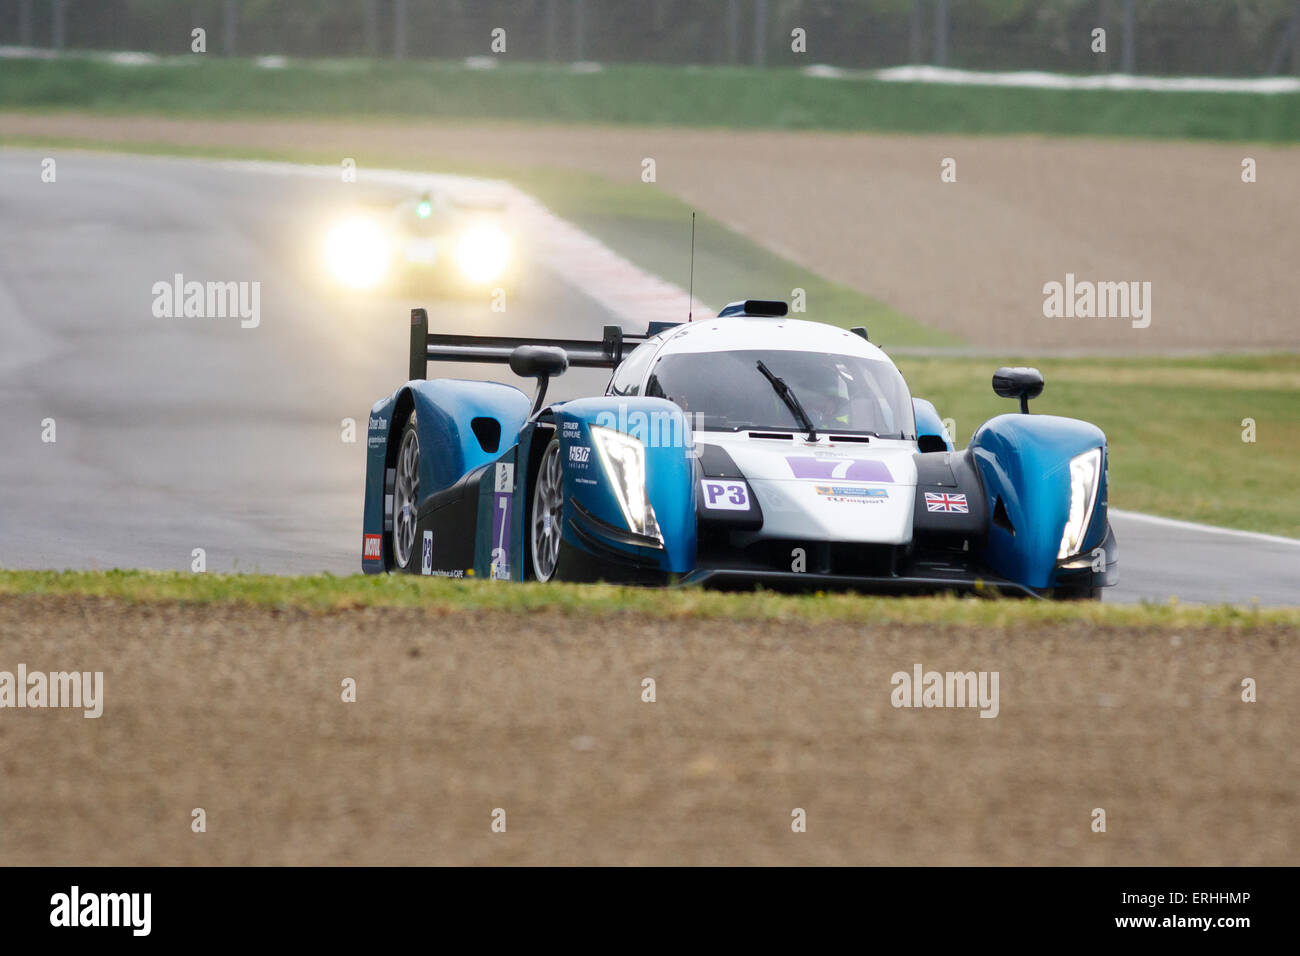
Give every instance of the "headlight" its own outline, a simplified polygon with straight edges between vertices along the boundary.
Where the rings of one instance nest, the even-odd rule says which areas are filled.
[[[325,261],[331,273],[341,284],[353,289],[368,289],[381,281],[388,272],[391,253],[388,236],[378,223],[362,218],[355,218],[338,223],[326,234],[324,246]]]
[[[1058,559],[1064,559],[1078,552],[1082,546],[1084,537],[1090,524],[1100,484],[1101,448],[1096,448],[1070,459],[1070,500],[1069,511],[1058,553]]]
[[[485,282],[498,278],[505,270],[509,253],[509,244],[505,233],[497,226],[490,224],[481,224],[472,227],[461,236],[455,247],[455,259],[464,276],[474,282]]]
[[[653,508],[647,498],[645,486],[645,447],[641,441],[622,432],[599,426],[591,426],[590,430],[603,468],[613,487],[628,526],[635,533],[663,540]]]

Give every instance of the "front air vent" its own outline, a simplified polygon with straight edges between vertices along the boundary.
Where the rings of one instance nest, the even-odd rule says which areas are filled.
[[[930,453],[947,451],[947,444],[941,436],[930,434],[922,434],[918,436],[918,450],[923,453]]]
[[[758,432],[751,431],[747,434],[750,438],[769,439],[777,439],[792,440],[794,436],[792,434],[784,433]]]
[[[833,442],[846,442],[869,443],[871,440],[870,436],[862,435],[830,435],[829,440]]]
[[[500,423],[494,418],[484,416],[471,419],[471,427],[483,451],[490,454],[496,453],[499,449],[501,433]]]
[[[1007,512],[1002,496],[998,496],[993,515],[993,524],[1001,528],[1015,537],[1016,532]]]

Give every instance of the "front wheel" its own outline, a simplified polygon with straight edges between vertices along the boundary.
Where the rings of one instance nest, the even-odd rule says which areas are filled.
[[[563,503],[562,468],[560,456],[560,441],[553,438],[544,453],[538,472],[533,499],[530,523],[530,540],[533,571],[537,581],[550,581],[554,575],[558,564],[561,539],[561,518]]]

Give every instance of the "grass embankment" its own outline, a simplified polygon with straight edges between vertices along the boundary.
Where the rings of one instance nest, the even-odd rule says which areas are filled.
[[[1258,607],[1055,603],[1027,600],[981,600],[951,597],[895,597],[829,593],[792,595],[763,592],[729,593],[697,589],[657,590],[604,585],[520,584],[397,576],[300,576],[196,574],[145,571],[69,572],[0,570],[0,596],[51,595],[104,597],[134,603],[230,604],[315,611],[330,611],[368,607],[421,608],[440,613],[495,611],[524,615],[548,609],[584,618],[631,615],[664,620],[783,621],[802,623],[833,622],[1011,628],[1042,626],[1081,621],[1108,627],[1249,629],[1265,626],[1300,627],[1300,609],[1264,609]]]
[[[92,109],[103,112],[150,112],[195,115],[232,112],[331,116],[490,119],[558,122],[949,133],[1029,133],[1232,140],[1293,141],[1300,138],[1300,96],[1284,95],[1034,89],[881,82],[864,75],[830,78],[809,76],[796,69],[691,68],[651,65],[611,65],[594,72],[575,72],[567,66],[519,63],[502,57],[496,69],[472,69],[459,62],[338,60],[294,61],[274,71],[259,67],[253,60],[191,55],[130,67],[98,58],[70,56],[50,60],[13,59],[0,63],[0,109]]]

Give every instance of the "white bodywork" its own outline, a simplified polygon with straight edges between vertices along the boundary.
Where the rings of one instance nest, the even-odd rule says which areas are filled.
[[[695,442],[723,447],[748,481],[763,512],[762,537],[892,544],[905,544],[912,539],[917,476],[913,456],[918,449],[915,440],[879,439],[844,441],[819,432],[817,442],[808,442],[806,432],[784,430],[776,431],[696,431]],[[642,390],[659,359],[670,354],[752,350],[805,351],[869,359],[894,364],[882,350],[854,333],[830,325],[793,319],[731,316],[696,321],[662,333],[654,359],[648,364],[641,382]],[[726,497],[720,495],[715,507],[727,509]]]

